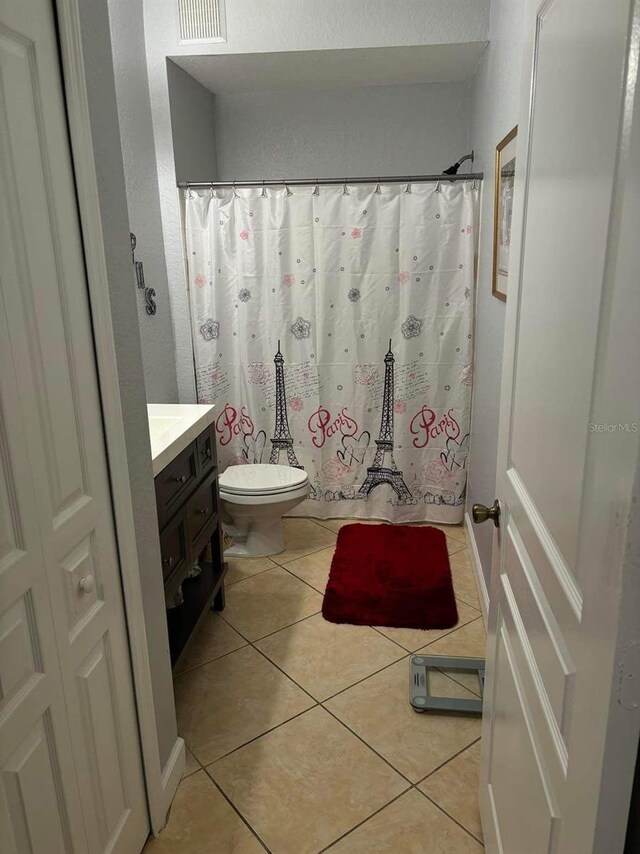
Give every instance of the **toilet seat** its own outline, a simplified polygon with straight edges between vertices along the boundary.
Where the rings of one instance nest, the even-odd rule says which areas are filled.
[[[248,498],[252,496],[258,498],[274,495],[284,495],[295,492],[307,487],[308,481],[307,473],[302,469],[286,466],[267,464],[232,465],[219,477],[219,486],[221,497],[229,496],[229,500],[233,501],[235,496]]]

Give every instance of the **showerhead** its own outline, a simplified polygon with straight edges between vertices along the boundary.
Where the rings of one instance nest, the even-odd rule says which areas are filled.
[[[461,164],[467,160],[471,160],[473,164],[474,156],[474,150],[471,153],[462,157],[458,161],[448,168],[444,170],[442,174],[447,175],[456,175]]]

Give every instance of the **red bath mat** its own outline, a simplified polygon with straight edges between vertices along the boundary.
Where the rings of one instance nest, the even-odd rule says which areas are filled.
[[[429,629],[450,628],[457,624],[458,618],[444,533],[436,528],[383,525],[354,524],[343,527],[339,533],[323,603],[322,613],[326,620],[336,623]]]

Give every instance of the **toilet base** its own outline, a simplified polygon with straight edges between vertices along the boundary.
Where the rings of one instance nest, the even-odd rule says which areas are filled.
[[[235,540],[234,545],[224,551],[225,556],[250,557],[265,557],[283,552],[285,548],[282,520],[279,516],[277,519],[269,518],[262,520],[252,520],[245,531],[240,531],[236,526],[230,525],[227,529],[223,522],[223,527]]]
[[[234,545],[225,551],[225,555],[243,557],[267,557],[284,551],[285,547],[282,517],[289,513],[308,497],[308,485],[305,481],[298,489],[281,494],[263,495],[258,497],[238,495],[228,496],[221,490],[221,518],[223,530],[235,540]],[[243,469],[251,469],[249,465]]]

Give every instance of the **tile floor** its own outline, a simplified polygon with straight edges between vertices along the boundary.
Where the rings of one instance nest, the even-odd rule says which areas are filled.
[[[483,850],[477,802],[480,720],[472,717],[413,713],[408,702],[408,657],[418,649],[445,655],[484,655],[485,636],[477,590],[462,527],[445,526],[460,620],[454,630],[434,631],[336,625],[323,621],[320,610],[338,530],[349,521],[297,519],[285,519],[286,551],[270,559],[232,559],[228,575],[227,606],[222,614],[209,613],[174,674],[179,732],[187,742],[187,765],[164,832],[147,843],[144,854],[241,854],[268,851],[278,854],[436,854],[465,854]],[[478,693],[477,680],[441,673],[435,681],[441,694],[463,697]]]

